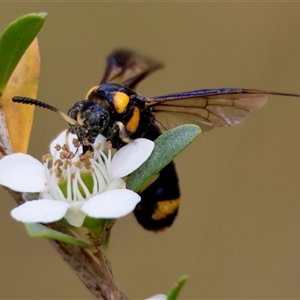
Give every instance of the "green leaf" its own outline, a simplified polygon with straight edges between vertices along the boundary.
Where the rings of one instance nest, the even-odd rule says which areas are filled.
[[[2,94],[11,75],[21,58],[38,33],[45,21],[47,14],[45,13],[34,13],[23,16],[19,18],[8,26],[2,34],[0,38],[0,95]],[[0,104],[2,107],[2,102]]]
[[[146,162],[129,176],[126,182],[126,187],[136,192],[138,192],[149,183],[150,183],[152,178],[164,167],[171,161],[197,137],[201,133],[201,129],[197,125],[185,125],[179,126],[166,132],[160,136],[155,140],[155,147],[151,155]]]
[[[188,280],[188,276],[186,275],[185,275],[181,277],[176,284],[172,289],[168,295],[167,298],[167,300],[176,300],[183,286],[186,282]]]
[[[60,232],[47,227],[41,224],[35,223],[26,223],[25,226],[28,233],[31,237],[37,238],[41,237],[45,238],[52,239],[71,244],[86,248],[92,248],[92,246],[76,238]]]

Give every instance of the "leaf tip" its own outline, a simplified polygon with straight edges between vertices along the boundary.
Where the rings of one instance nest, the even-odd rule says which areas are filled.
[[[180,292],[182,288],[189,278],[189,276],[188,275],[184,275],[182,276],[181,276],[175,285],[171,290],[167,297],[167,300],[175,300],[177,299]]]
[[[40,12],[35,14],[38,16],[42,19],[46,19],[46,18],[48,14],[45,12]]]

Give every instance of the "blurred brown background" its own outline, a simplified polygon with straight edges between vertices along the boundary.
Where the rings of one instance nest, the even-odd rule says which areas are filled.
[[[182,204],[179,216],[172,228],[163,233],[157,234],[143,230],[131,215],[118,221],[113,231],[110,259],[121,285],[131,298],[140,299],[159,293],[166,293],[181,275],[187,274],[191,276],[180,297],[187,299],[222,298],[300,298],[300,149],[299,136],[300,99],[272,96],[264,109],[241,125],[227,129],[216,129],[201,136],[176,159],[182,193]],[[104,58],[113,49],[119,46],[132,47],[164,61],[167,67],[143,82],[137,91],[148,96],[194,89],[220,87],[240,87],[300,93],[300,3],[87,3],[0,3],[0,26],[1,30],[18,17],[26,13],[44,11],[49,13],[46,23],[39,35],[42,68],[38,98],[66,111],[76,100],[82,100],[90,87],[98,83],[104,68]],[[5,191],[1,188],[0,249],[0,298],[55,299],[93,299],[91,295],[46,240],[35,240],[28,237],[23,225],[12,220],[8,214],[15,204]],[[48,142],[67,126],[58,116],[45,110],[37,108],[29,153],[38,158],[48,151]]]

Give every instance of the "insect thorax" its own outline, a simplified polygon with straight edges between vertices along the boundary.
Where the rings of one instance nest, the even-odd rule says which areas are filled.
[[[135,91],[117,84],[108,84],[106,83],[92,89],[88,96],[88,100],[79,101],[69,110],[68,115],[78,122],[74,125],[70,125],[70,132],[76,135],[80,142],[87,140],[92,144],[99,133],[103,135],[112,143],[113,148],[120,148],[127,143],[134,139],[142,136],[147,131],[152,114],[146,106],[144,101],[140,100],[142,96],[138,96]]]

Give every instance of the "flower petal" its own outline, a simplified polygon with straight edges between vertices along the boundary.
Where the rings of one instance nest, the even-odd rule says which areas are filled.
[[[128,214],[133,211],[136,205],[140,200],[140,196],[132,191],[125,189],[118,189],[116,190],[111,190],[95,196],[91,198],[83,204],[82,209],[88,216],[95,218],[112,219],[119,218]]]
[[[162,294],[157,294],[159,295],[156,295],[146,299],[147,300],[166,300],[167,298],[167,296]]]
[[[150,155],[154,147],[154,142],[144,138],[140,138],[135,140],[118,150],[114,156],[112,160],[112,174],[113,178],[118,178],[123,177],[131,173],[144,163]]]
[[[86,216],[86,215],[81,209],[82,206],[85,201],[72,201],[70,204],[70,206],[65,216],[65,218],[68,222],[70,224],[76,227],[80,227],[83,223]]]
[[[124,189],[126,186],[126,184],[124,180],[120,178],[115,178],[117,179],[113,179],[108,185],[106,189],[106,191],[116,189]]]
[[[29,201],[15,208],[11,212],[11,216],[18,221],[26,223],[50,223],[62,219],[66,213],[70,205],[64,201],[40,199],[42,200],[37,200]]]
[[[4,157],[0,160],[0,184],[8,187],[13,190],[21,192],[42,192],[45,188],[45,184],[46,180],[44,167],[42,163],[28,154],[19,153],[15,153]]]

